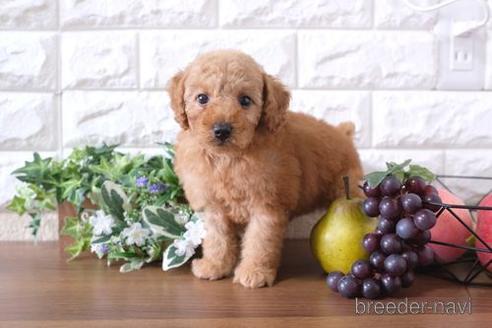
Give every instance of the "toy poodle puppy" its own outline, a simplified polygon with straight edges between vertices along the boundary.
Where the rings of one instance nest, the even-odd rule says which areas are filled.
[[[208,53],[200,56],[183,71],[176,74],[169,82],[168,88],[175,117],[182,129],[177,138],[175,168],[192,209],[202,213],[207,233],[203,243],[203,258],[192,261],[192,272],[196,277],[212,280],[221,279],[234,273],[234,281],[251,288],[273,285],[277,273],[284,235],[290,218],[329,205],[331,201],[344,194],[342,176],[350,176],[352,192],[357,193],[357,185],[362,176],[361,165],[352,141],[354,127],[352,123],[342,123],[337,128],[307,115],[288,111],[291,94],[280,81],[269,75],[249,56],[241,52],[228,50]]]

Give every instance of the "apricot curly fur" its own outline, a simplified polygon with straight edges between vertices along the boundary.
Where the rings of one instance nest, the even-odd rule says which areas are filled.
[[[276,277],[280,259],[284,234],[290,218],[322,207],[326,208],[335,198],[344,195],[342,176],[346,175],[350,177],[352,193],[360,192],[357,186],[362,176],[361,165],[352,141],[355,126],[351,123],[344,123],[336,127],[307,115],[289,111],[290,93],[280,81],[269,75],[248,55],[233,50],[222,50],[201,55],[185,69],[172,78],[168,86],[171,99],[171,106],[182,129],[177,138],[175,169],[182,183],[187,198],[192,208],[203,213],[207,234],[204,240],[202,258],[192,261],[192,271],[198,278],[214,280],[234,274],[233,281],[252,288],[272,285]],[[213,126],[217,123],[229,123],[232,127],[232,134],[225,143],[218,142],[213,135]],[[238,98],[246,95],[253,101],[249,107],[241,107]],[[208,103],[202,105],[196,101],[199,94],[208,94]]]

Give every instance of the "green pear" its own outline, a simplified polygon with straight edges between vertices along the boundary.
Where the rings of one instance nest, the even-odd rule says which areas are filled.
[[[367,259],[370,255],[362,246],[363,237],[368,233],[376,231],[377,221],[375,218],[370,218],[364,214],[361,205],[361,199],[356,199],[339,198],[332,203],[327,212],[312,229],[310,240],[313,254],[323,268],[325,272],[340,271],[344,273],[350,272],[353,262],[360,259]]]

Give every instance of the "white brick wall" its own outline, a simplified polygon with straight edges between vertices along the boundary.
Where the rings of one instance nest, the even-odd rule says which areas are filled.
[[[438,13],[415,13],[398,0],[323,0],[313,1],[287,0],[165,0],[0,0],[0,208],[3,208],[15,189],[15,180],[8,174],[36,151],[52,155],[65,153],[75,146],[88,143],[117,142],[129,151],[157,152],[155,142],[174,138],[178,128],[168,107],[168,99],[163,89],[169,77],[201,52],[219,48],[238,48],[253,55],[270,73],[278,76],[293,90],[292,110],[308,113],[334,123],[349,119],[357,124],[356,140],[366,171],[378,169],[388,160],[398,161],[412,158],[439,173],[453,174],[492,175],[492,94],[488,91],[437,91],[438,69],[438,45],[433,30],[438,20]],[[0,240],[25,239],[25,219],[18,219],[0,209]],[[451,183],[472,202],[492,187],[485,184]],[[492,90],[492,32],[487,41],[486,90]],[[306,236],[312,220],[297,220],[290,228],[290,236]],[[56,239],[56,218],[52,216],[42,228],[42,239]],[[439,0],[413,0],[418,4],[435,3]]]
[[[408,30],[420,29],[431,30],[437,21],[438,17],[438,13],[435,11],[422,13],[414,11],[410,8],[408,6],[402,5],[402,1],[398,0],[377,0],[377,5],[374,14],[374,24],[377,29],[410,29]],[[429,5],[440,2],[437,0],[421,0],[413,2],[416,4]]]
[[[318,88],[333,89],[338,88],[351,89],[380,88],[393,89],[429,89],[434,87],[437,79],[437,66],[435,60],[436,44],[432,34],[428,32],[360,31],[304,31],[298,32],[298,55],[299,87],[304,88]]]

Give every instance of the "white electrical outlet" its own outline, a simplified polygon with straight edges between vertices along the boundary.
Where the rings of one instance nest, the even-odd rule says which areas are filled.
[[[470,26],[476,25],[484,16],[483,9],[478,3],[475,5],[467,1],[461,1],[439,10],[439,20],[435,30],[439,44],[439,74],[437,88],[446,90],[480,90],[484,88],[485,73],[485,29],[481,28],[466,32]]]
[[[472,32],[468,35],[460,36],[455,37],[451,36],[450,61],[450,69],[454,71],[473,71],[474,65],[474,36]]]

